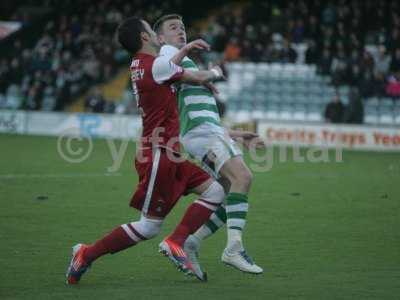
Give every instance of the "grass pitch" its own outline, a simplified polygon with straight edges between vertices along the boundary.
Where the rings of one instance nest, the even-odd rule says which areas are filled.
[[[92,242],[118,225],[137,219],[139,213],[127,206],[137,181],[133,166],[134,145],[129,146],[120,170],[115,175],[107,175],[107,168],[113,164],[106,141],[95,140],[92,154],[84,163],[70,164],[59,157],[55,138],[0,135],[0,267],[0,299],[268,299],[399,299],[400,289],[400,154],[344,152],[342,163],[316,163],[276,162],[269,172],[255,174],[253,187],[249,198],[250,210],[244,236],[247,251],[266,272],[261,276],[250,276],[226,267],[219,261],[226,239],[225,229],[204,242],[200,259],[209,276],[209,283],[203,283],[185,277],[176,271],[168,261],[157,253],[159,241],[174,228],[192,198],[184,198],[167,219],[160,236],[121,253],[104,257],[95,263],[78,286],[66,286],[64,274],[70,259],[71,246],[78,242]]]

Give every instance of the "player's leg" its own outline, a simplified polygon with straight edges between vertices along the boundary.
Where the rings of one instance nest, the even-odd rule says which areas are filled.
[[[71,262],[67,272],[67,284],[74,284],[78,283],[81,277],[95,260],[107,254],[113,254],[136,245],[140,242],[151,239],[157,235],[160,231],[163,220],[158,218],[147,217],[142,215],[139,221],[124,224],[117,227],[109,233],[92,244],[88,245],[82,244],[78,244],[73,247],[73,253]]]
[[[218,230],[225,225],[226,221],[226,216],[225,205],[221,204],[218,208],[210,217],[208,221],[197,230],[194,234],[190,235],[185,244],[188,247],[194,249],[197,253],[199,250],[201,241],[204,240],[214,234]],[[228,194],[230,187],[230,182],[225,178],[219,178],[218,181],[224,189],[224,193]]]
[[[157,149],[148,162],[142,163],[135,161],[135,165],[139,176],[139,183],[131,201],[131,205],[142,212],[140,220],[135,222],[124,224],[117,227],[109,233],[92,244],[91,245],[79,244],[73,247],[72,259],[67,271],[67,284],[77,284],[81,277],[92,263],[99,258],[107,254],[113,254],[133,246],[142,241],[153,238],[159,233],[163,220],[168,213],[170,208],[158,210],[157,200],[159,200],[163,191],[159,189],[161,180],[166,178],[172,180],[172,176],[166,172],[171,172],[171,170],[165,162],[165,156],[161,155],[161,151]],[[148,175],[149,169],[151,173]]]
[[[242,156],[235,156],[226,161],[221,168],[219,174],[223,177],[229,180],[231,184],[229,192],[225,200],[226,204],[225,208],[226,210],[227,222],[226,220],[228,234],[227,245],[222,256],[222,261],[235,267],[242,271],[253,273],[263,273],[263,269],[256,265],[246,253],[243,246],[242,237],[242,233],[245,226],[248,209],[248,194],[252,181],[252,174],[244,162]]]
[[[193,157],[202,162],[202,168],[212,177],[219,180],[218,181],[223,187],[225,191],[229,191],[230,182],[224,178],[219,177],[218,173],[215,169],[215,163],[207,158],[212,152],[213,145],[220,143],[220,139],[216,135],[223,135],[223,131],[218,127],[211,127],[207,124],[204,124],[187,133],[181,140],[181,142],[188,153]],[[198,252],[200,247],[200,242],[213,234],[226,223],[227,220],[223,203],[210,217],[208,221],[203,225],[192,235],[187,239],[188,249],[196,249],[191,252]],[[215,132],[216,129],[217,134]]]
[[[245,202],[240,205],[236,205],[233,209],[243,209],[234,215],[243,218],[239,221],[231,218],[230,223],[237,223],[241,230],[243,226],[247,209],[246,196],[251,183],[251,173],[243,162],[242,153],[233,140],[220,129],[214,127],[201,129],[200,127],[186,134],[182,140],[182,142],[187,152],[202,162],[202,167],[210,174],[217,178],[221,178],[226,188],[227,194],[225,204],[230,206],[234,202]],[[189,240],[199,245],[199,241],[204,239],[215,233],[218,229],[224,225],[227,219],[225,210],[222,206],[216,213],[212,214],[211,219],[195,233]],[[232,245],[232,231],[228,229],[228,245]],[[231,198],[239,195],[239,199],[233,199]],[[241,234],[236,234],[235,237],[239,235],[239,239]],[[240,163],[240,167],[235,167]]]
[[[234,261],[241,261],[248,266],[246,268],[240,267],[241,270],[257,273],[261,272],[262,270],[250,262],[246,263],[247,260],[250,261],[244,251],[242,240],[242,234],[246,221],[246,217],[248,209],[247,196],[252,180],[252,175],[250,171],[243,161],[242,154],[240,150],[233,141],[228,136],[216,133],[214,136],[211,135],[199,137],[190,137],[191,141],[185,143],[189,151],[195,153],[197,157],[205,152],[196,149],[206,149],[206,154],[201,160],[205,169],[210,173],[223,178],[229,188],[225,201],[225,209],[226,213],[221,209],[211,216],[210,220],[188,239],[188,243],[199,246],[199,241],[206,238],[214,233],[227,222],[227,234],[228,232],[227,246],[224,252],[223,258],[234,256],[240,258]],[[226,259],[222,259],[226,262]]]
[[[198,199],[188,207],[181,221],[177,226],[173,233],[164,240],[160,245],[161,250],[167,244],[171,243],[182,248],[188,236],[196,231],[208,220],[210,216],[220,205],[224,198],[224,194],[223,187],[217,182],[211,179],[209,175],[198,167],[188,162],[180,167],[180,172],[187,180],[185,184],[185,194],[189,191],[199,195]],[[200,267],[196,258],[191,255],[188,255],[189,259],[191,262],[193,273],[201,280],[205,280],[206,278]]]
[[[178,244],[182,246],[189,235],[195,232],[209,219],[211,214],[216,211],[222,202],[224,197],[223,187],[217,182],[209,178],[208,180],[190,191],[200,196],[190,205],[186,211],[181,221],[178,225],[175,230],[168,238],[175,241]]]
[[[251,185],[252,180],[252,176],[251,172],[245,164],[241,155],[231,158],[225,162],[220,171],[220,175],[227,179],[231,182],[230,190],[226,198],[226,206],[228,238],[227,250],[232,251],[243,250],[242,247],[241,237],[246,221],[248,206],[247,195]]]

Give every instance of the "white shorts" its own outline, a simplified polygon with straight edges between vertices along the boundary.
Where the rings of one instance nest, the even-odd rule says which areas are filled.
[[[215,125],[210,123],[205,123],[196,127],[188,132],[181,138],[181,142],[186,152],[192,157],[198,160],[201,164],[202,168],[212,176],[217,179],[219,178],[219,172],[224,163],[233,157],[242,155],[242,152],[237,145],[231,138],[224,128]]]

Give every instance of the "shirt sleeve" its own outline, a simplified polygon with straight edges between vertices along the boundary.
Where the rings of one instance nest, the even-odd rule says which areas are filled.
[[[170,59],[179,52],[179,49],[173,46],[169,45],[165,45],[161,47],[160,52],[160,56],[165,56],[169,59]]]
[[[154,61],[152,67],[152,74],[154,79],[158,84],[169,83],[175,82],[181,78],[184,72],[183,68],[177,65],[170,61],[170,59],[164,55],[160,56],[158,56]]]

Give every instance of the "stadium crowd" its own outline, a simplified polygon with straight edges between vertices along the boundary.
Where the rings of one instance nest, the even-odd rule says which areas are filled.
[[[214,49],[223,52],[224,61],[278,62],[283,63],[294,62],[298,59],[298,54],[292,45],[303,43],[307,45],[307,49],[305,53],[305,64],[317,64],[319,73],[332,76],[332,85],[351,85],[359,88],[362,97],[383,96],[400,97],[400,8],[398,1],[350,0],[324,1],[316,0],[312,1],[254,1],[243,7],[236,9],[226,6],[214,17],[208,27],[203,33],[204,38],[212,44]],[[379,47],[368,47],[368,45],[376,45]]]
[[[331,77],[332,85],[350,85],[358,88],[361,98],[376,96],[400,97],[400,15],[399,4],[396,0],[380,1],[368,0],[302,1],[289,0],[285,1],[254,1],[246,3],[227,3],[208,19],[206,26],[200,35],[211,44],[215,51],[213,60],[293,63],[300,59],[295,45],[306,44],[304,63],[317,65],[318,73]],[[77,9],[71,14],[60,13],[48,22],[33,48],[24,48],[20,40],[14,40],[14,55],[0,60],[0,107],[22,107],[26,109],[61,110],[73,99],[94,85],[110,79],[121,65],[125,66],[128,56],[113,40],[113,34],[118,23],[126,16],[136,14],[152,21],[165,12],[179,12],[184,0],[166,1],[155,1],[151,6],[143,0],[130,1],[122,0],[115,1],[103,0],[95,3],[85,0],[80,2],[80,6],[86,5],[87,9]]]
[[[94,85],[108,80],[115,74],[119,67],[126,64],[129,58],[127,53],[121,49],[114,39],[115,30],[117,26],[124,17],[139,14],[152,20],[161,15],[164,10],[178,8],[182,0],[177,0],[168,2],[156,1],[150,6],[143,0],[130,1],[124,0],[111,1],[103,0],[96,2],[85,0],[79,2],[79,7],[71,8],[72,14],[58,12],[49,20],[40,34],[33,48],[23,47],[22,42],[16,38],[13,45],[14,52],[11,56],[0,59],[0,107],[48,110],[61,110],[69,103],[84,91]],[[11,20],[29,20],[29,16],[16,12],[12,14]],[[68,6],[63,8],[68,11]],[[75,5],[73,1],[69,5]]]

